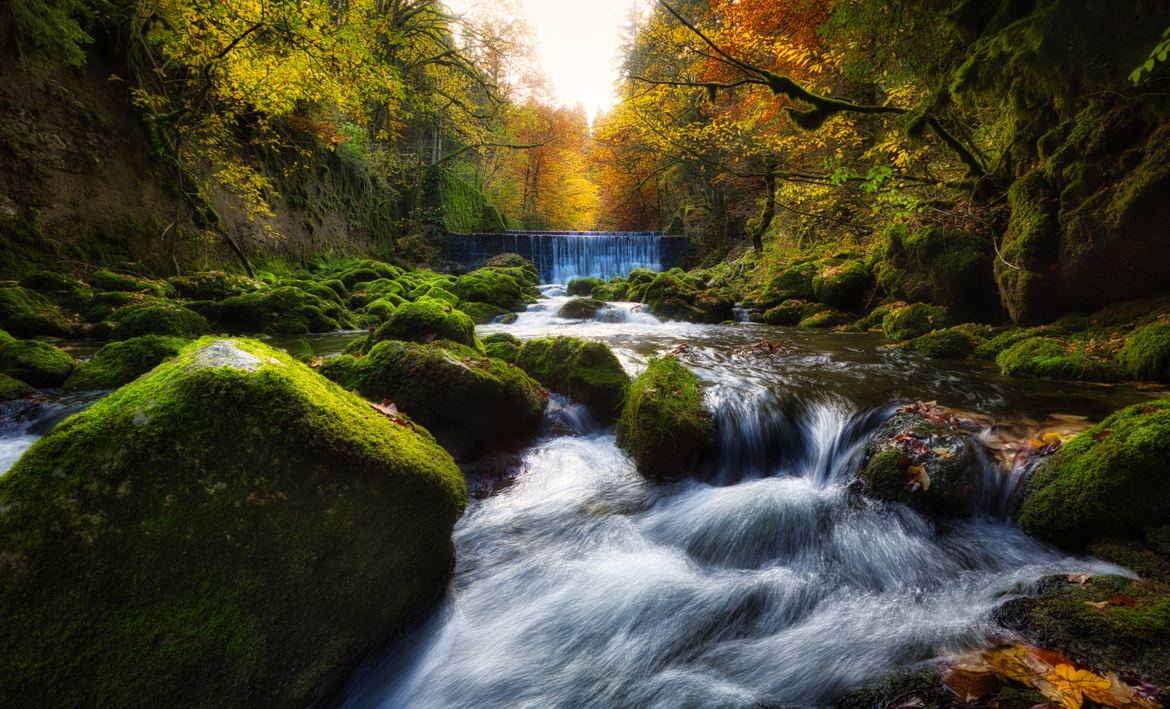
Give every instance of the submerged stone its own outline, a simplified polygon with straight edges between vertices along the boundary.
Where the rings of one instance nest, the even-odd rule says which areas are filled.
[[[452,459],[423,431],[385,416],[286,355],[250,340],[203,342],[64,423],[32,447],[0,482],[0,618],[6,631],[0,639],[0,702],[5,705],[92,706],[308,705],[364,655],[402,629],[442,592],[453,566],[451,531],[466,502],[466,487]]]

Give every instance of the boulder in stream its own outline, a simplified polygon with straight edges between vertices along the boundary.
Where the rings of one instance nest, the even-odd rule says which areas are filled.
[[[605,302],[589,297],[580,297],[569,300],[561,307],[557,313],[557,318],[583,320],[592,319],[601,311],[609,307]]]
[[[452,459],[426,432],[383,414],[284,354],[249,340],[206,340],[67,421],[33,446],[0,482],[0,704],[7,706],[305,706],[318,699],[322,688],[342,680],[356,662],[406,626],[443,592],[453,565],[452,530],[466,503],[468,491]]]
[[[698,473],[718,450],[716,428],[712,414],[705,405],[702,386],[697,376],[688,370],[672,355],[649,361],[647,368],[632,384],[617,425],[617,444],[632,457],[640,474],[651,479],[675,478]]]
[[[552,390],[566,395],[589,408],[594,415],[606,421],[612,421],[620,414],[631,379],[609,347],[603,343],[567,337],[532,339],[524,343],[516,356],[516,364],[530,375]]]

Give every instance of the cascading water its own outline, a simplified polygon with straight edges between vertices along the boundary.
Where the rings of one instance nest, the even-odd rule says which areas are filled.
[[[1026,591],[1046,575],[1084,571],[1127,573],[1115,567],[1066,555],[1020,534],[997,510],[1011,494],[1009,478],[989,476],[985,515],[941,525],[904,507],[867,500],[851,489],[866,442],[897,402],[942,392],[959,405],[981,406],[993,413],[1019,410],[1025,400],[980,373],[889,355],[875,356],[869,342],[785,329],[785,346],[760,356],[746,346],[778,331],[752,326],[701,326],[645,320],[616,326],[602,320],[558,323],[551,315],[566,298],[557,295],[506,329],[521,336],[569,334],[606,340],[631,371],[655,353],[673,350],[708,384],[707,399],[716,413],[722,437],[722,459],[711,480],[656,485],[639,478],[607,429],[575,421],[547,435],[523,454],[523,472],[511,487],[474,505],[456,528],[457,567],[448,598],[429,620],[356,677],[343,700],[348,707],[740,707],[826,705],[850,689],[949,652],[985,645],[1002,632],[991,619],[994,608]],[[1079,394],[1065,390],[1063,408]],[[558,419],[567,403],[557,398]]]
[[[448,239],[451,258],[469,268],[479,267],[492,256],[507,252],[519,253],[535,263],[543,281],[550,283],[567,283],[574,278],[593,277],[605,279],[626,275],[637,267],[663,271],[677,256],[664,260],[664,240],[678,241],[678,239],[651,232],[509,232],[501,234],[451,235]]]

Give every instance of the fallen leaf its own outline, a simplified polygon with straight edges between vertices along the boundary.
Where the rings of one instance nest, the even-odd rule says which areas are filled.
[[[1079,709],[1082,705],[1086,694],[1106,694],[1110,689],[1110,681],[1090,671],[1077,668],[1069,664],[1058,664],[1045,679],[1051,686],[1050,692],[1046,692],[1041,688],[1042,693],[1050,699],[1069,709]]]
[[[936,447],[932,449],[933,453],[941,458],[945,459],[949,459],[953,457],[953,452],[949,449],[945,447]]]
[[[959,667],[951,667],[943,670],[942,675],[944,686],[964,704],[972,704],[983,698],[998,694],[1002,687],[1001,683],[993,670],[972,670]]]
[[[1108,430],[1102,430],[1100,431],[1094,432],[1091,436],[1094,441],[1100,441],[1104,440],[1112,435],[1112,431]]]

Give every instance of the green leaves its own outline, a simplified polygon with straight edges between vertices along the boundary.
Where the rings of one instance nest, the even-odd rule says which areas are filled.
[[[1130,74],[1129,79],[1135,85],[1141,82],[1143,78],[1143,74],[1149,74],[1153,72],[1157,63],[1166,62],[1170,54],[1170,26],[1162,34],[1163,40],[1153,48],[1147,60]]]

